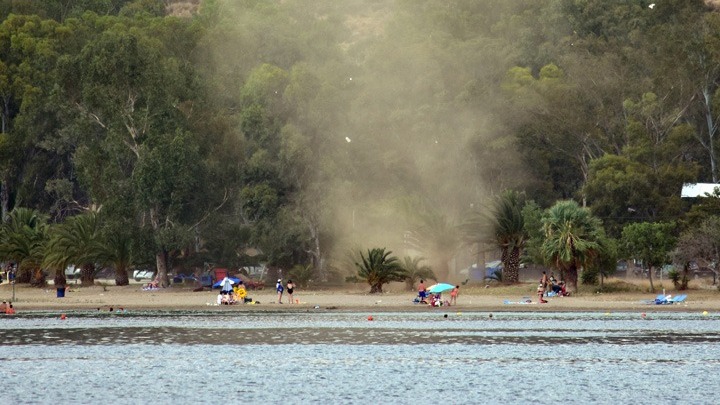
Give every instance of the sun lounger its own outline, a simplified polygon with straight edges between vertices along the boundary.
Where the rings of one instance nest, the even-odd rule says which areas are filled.
[[[667,303],[671,304],[675,304],[679,303],[684,302],[687,297],[687,294],[682,294],[672,298],[669,299],[668,298]]]
[[[665,300],[665,296],[661,294],[651,300],[641,300],[640,303],[642,304],[653,305],[658,304]]]
[[[655,300],[655,304],[660,305],[668,304],[668,300],[671,299],[671,295],[663,296],[665,295],[660,294]]]

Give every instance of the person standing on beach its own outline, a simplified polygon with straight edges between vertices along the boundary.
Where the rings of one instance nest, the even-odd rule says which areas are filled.
[[[545,289],[543,285],[544,284],[539,284],[538,287],[537,291],[539,302],[540,303],[546,303],[549,301],[547,301],[543,298],[545,293]]]
[[[421,279],[418,288],[418,296],[420,300],[420,303],[426,303],[427,294],[425,285],[424,280]]]
[[[288,297],[289,297],[289,301],[292,305],[294,302],[293,295],[294,287],[295,287],[293,282],[289,279],[286,285]]]
[[[542,275],[540,282],[543,288],[543,292],[547,290],[548,283],[548,279],[547,275],[545,271],[544,272],[543,270]]]
[[[276,290],[278,294],[278,303],[281,304],[282,304],[282,297],[284,289],[283,285],[282,284],[282,279],[278,279],[276,285]]]
[[[451,306],[453,305],[457,305],[457,298],[459,291],[459,285],[456,285],[455,288],[452,289],[450,295],[451,297],[449,305]]]

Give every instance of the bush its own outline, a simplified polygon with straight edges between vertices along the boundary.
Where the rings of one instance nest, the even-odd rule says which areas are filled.
[[[581,283],[585,285],[596,285],[598,282],[599,271],[588,270],[584,270],[581,275]]]

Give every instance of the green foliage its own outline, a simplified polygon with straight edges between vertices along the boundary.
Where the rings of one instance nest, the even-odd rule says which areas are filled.
[[[292,281],[299,286],[304,288],[309,286],[312,281],[314,272],[314,267],[311,265],[305,265],[297,264],[291,269],[288,274],[288,279],[294,280]]]
[[[574,201],[560,201],[547,210],[542,220],[545,237],[541,250],[546,261],[565,273],[567,283],[577,290],[577,281],[578,269],[590,266],[600,250],[603,236],[601,221],[591,215],[588,209],[582,208]]]
[[[687,276],[687,271],[678,271],[677,268],[672,268],[668,273],[668,277],[673,283],[674,287],[678,290],[683,290],[687,289],[688,284],[689,280]]]
[[[404,271],[405,280],[408,290],[413,290],[419,281],[425,279],[438,281],[438,280],[430,266],[421,264],[425,259],[421,257],[411,257],[407,256],[403,258],[402,267]]]
[[[410,228],[441,278],[449,274],[447,263],[457,255],[460,237],[456,226],[470,204],[509,189],[520,190],[539,204],[493,211],[502,230],[489,232],[508,260],[522,254],[530,262],[544,259],[539,209],[570,198],[588,205],[613,237],[619,237],[624,226],[639,221],[672,221],[689,225],[701,223],[718,208],[706,200],[685,220],[688,205],[677,196],[683,182],[718,181],[717,134],[720,115],[720,14],[700,1],[658,2],[651,11],[647,2],[589,0],[456,2],[449,8],[446,1],[355,1],[275,2],[204,0],[197,15],[182,18],[165,16],[172,4],[159,0],[0,1],[0,216],[5,217],[15,207],[30,207],[58,222],[101,206],[105,220],[132,228],[132,260],[127,260],[127,242],[116,241],[117,262],[152,262],[166,256],[174,265],[195,266],[206,261],[242,262],[245,248],[259,248],[271,266],[312,263],[319,279],[327,279],[327,265],[342,247],[381,235],[397,235]],[[412,207],[413,221],[397,225],[396,200],[408,196],[432,196],[436,203]],[[599,250],[588,248],[590,260],[572,261],[571,267],[604,273],[602,242]],[[478,244],[490,222],[476,218],[468,243]],[[506,259],[507,280],[515,280],[514,269]],[[527,234],[519,239],[520,218]]]
[[[59,275],[68,265],[72,264],[82,267],[81,274],[82,285],[93,285],[97,262],[101,262],[107,250],[102,238],[100,220],[97,213],[91,212],[68,218],[63,224],[54,227],[43,262],[58,273],[58,277],[64,278]]]
[[[506,190],[495,202],[490,220],[492,224],[493,236],[493,243],[501,250],[503,266],[503,280],[510,283],[517,283],[519,280],[519,273],[520,257],[524,248],[527,237],[523,212],[525,196],[517,192],[510,190]]]
[[[686,288],[690,263],[694,262],[699,265],[706,265],[711,267],[714,271],[718,271],[718,263],[720,263],[720,216],[715,215],[711,215],[698,224],[691,227],[682,232],[678,238],[676,248],[672,253],[673,260],[678,266],[682,266],[683,270],[683,274],[680,285]]]
[[[17,265],[17,281],[21,283],[31,282],[35,285],[45,285],[45,280],[41,268],[42,261],[45,254],[48,241],[48,230],[47,217],[35,210],[20,207],[16,207],[8,216],[8,221],[0,225],[0,259],[12,261]]]
[[[361,263],[356,262],[355,265],[358,270],[358,278],[366,281],[370,286],[370,293],[382,293],[382,286],[390,282],[405,280],[405,273],[402,266],[397,257],[391,256],[391,251],[386,252],[384,248],[374,248],[368,250],[366,255],[360,252]]]
[[[671,223],[654,223],[645,222],[630,224],[624,227],[622,233],[621,246],[621,250],[626,258],[632,258],[639,259],[649,268],[648,277],[650,281],[651,291],[654,292],[654,286],[652,280],[653,268],[658,268],[669,262],[669,255],[675,244],[675,239],[672,234],[675,228],[675,224]]]
[[[542,246],[544,239],[543,225],[542,224],[543,211],[535,201],[530,200],[525,203],[522,210],[523,220],[525,224],[525,228],[527,235],[526,245],[523,251],[524,258],[522,261],[526,263],[533,263],[542,264],[545,260],[542,254]]]

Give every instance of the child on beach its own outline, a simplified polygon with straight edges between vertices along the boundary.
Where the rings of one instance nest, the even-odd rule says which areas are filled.
[[[451,298],[449,304],[450,306],[455,305],[457,305],[457,298],[459,290],[459,285],[456,285],[455,288],[452,289],[450,294]]]
[[[281,304],[282,304],[282,297],[284,289],[283,285],[282,284],[282,280],[280,279],[278,279],[276,285],[276,290],[278,294],[278,303]]]
[[[549,301],[547,301],[543,298],[545,291],[544,285],[543,284],[539,284],[537,291],[537,292],[539,299],[539,303],[546,303]]]

